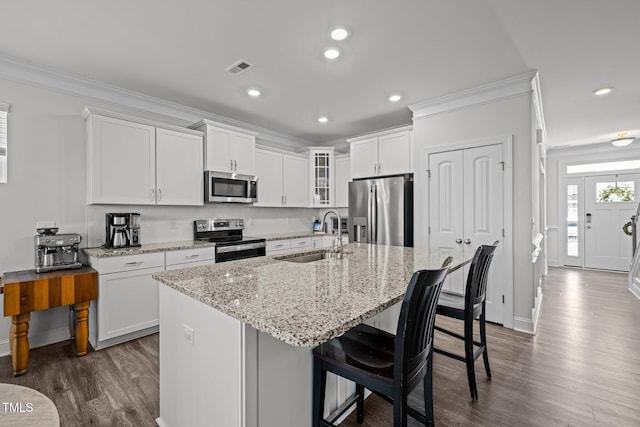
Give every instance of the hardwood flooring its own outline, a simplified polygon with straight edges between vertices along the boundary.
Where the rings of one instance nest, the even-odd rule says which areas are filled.
[[[23,376],[13,377],[10,356],[0,358],[0,382],[18,384],[38,390],[50,398],[57,407],[62,427],[111,426],[130,426],[134,427],[155,426],[155,420],[159,415],[159,375],[158,354],[159,342],[157,334],[98,351],[91,351],[84,357],[75,357],[75,345],[69,341],[30,350],[29,371]]]
[[[479,401],[471,402],[464,364],[436,354],[434,362],[434,388],[436,424],[442,426],[592,426],[640,426],[640,302],[628,291],[625,274],[569,269],[551,268],[543,283],[543,303],[536,337],[489,324],[487,328],[492,381],[486,379],[481,359],[476,364]],[[14,379],[9,356],[0,358],[0,382],[20,384],[38,390],[51,398],[58,408],[62,426],[154,426],[159,410],[158,361],[158,334],[75,358],[72,343],[66,342],[31,350],[28,374]],[[364,424],[356,424],[354,414],[342,423],[342,427],[391,427],[391,406],[374,395],[366,400]],[[462,345],[438,333],[437,345],[461,353]],[[420,390],[410,396],[415,406],[422,409]],[[437,319],[449,327],[459,324],[451,319]],[[420,425],[411,419],[410,426]]]

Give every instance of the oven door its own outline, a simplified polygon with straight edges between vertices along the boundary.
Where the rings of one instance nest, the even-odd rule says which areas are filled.
[[[252,203],[257,202],[257,177],[253,176],[219,172],[207,171],[205,174],[205,201],[212,203]]]
[[[241,243],[232,245],[216,246],[215,263],[242,259],[256,257],[266,255],[266,242],[256,242],[254,243]]]

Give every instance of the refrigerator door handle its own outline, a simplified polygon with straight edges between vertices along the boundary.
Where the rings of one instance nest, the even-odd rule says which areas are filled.
[[[367,239],[367,243],[372,243],[372,203],[373,185],[371,185],[369,189],[369,191],[367,203],[367,222],[366,227]]]
[[[378,208],[377,195],[377,185],[373,184],[372,210],[372,223],[371,232],[372,236],[371,243],[377,243],[377,213]]]

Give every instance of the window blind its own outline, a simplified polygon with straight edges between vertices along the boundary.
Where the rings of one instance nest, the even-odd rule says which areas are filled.
[[[8,160],[7,151],[7,114],[9,109],[9,105],[5,103],[0,102],[0,183],[7,183],[7,158]]]

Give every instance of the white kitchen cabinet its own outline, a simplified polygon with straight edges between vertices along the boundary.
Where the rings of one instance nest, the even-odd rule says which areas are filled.
[[[350,155],[335,156],[335,207],[348,207],[348,185],[350,181]]]
[[[266,242],[266,255],[286,254],[291,252],[291,239],[283,239],[281,240],[274,240]]]
[[[324,247],[323,242],[323,236],[313,236],[312,239],[312,248],[315,249],[323,248]]]
[[[292,239],[290,240],[290,244],[291,252],[294,253],[303,250],[313,249],[313,244],[312,237],[306,237],[304,238],[298,238]]]
[[[335,200],[335,174],[334,151],[332,147],[323,147],[321,148],[313,147],[308,148],[309,170],[309,207],[329,207],[334,206]]]
[[[202,136],[187,134],[170,130],[158,128],[156,132],[156,205],[188,205],[195,206],[204,204],[203,193],[203,143]]]
[[[205,170],[222,172],[226,172],[250,175],[256,175],[255,142],[255,138],[257,133],[228,125],[207,120],[203,120],[190,126],[191,129],[196,129],[204,132],[205,136]]]
[[[256,149],[256,173],[258,177],[258,202],[253,206],[276,207],[306,207],[308,202],[308,169],[306,157],[268,150]]]
[[[412,154],[411,132],[407,127],[400,129],[396,129],[346,140],[350,143],[350,159],[351,179],[408,173],[412,172]]]
[[[165,252],[165,267],[166,271],[174,270],[182,268],[194,267],[202,265],[206,265],[215,263],[215,246],[201,248],[185,249]]]
[[[202,134],[199,132],[97,109],[85,109],[83,116],[87,122],[87,204],[183,205],[203,205],[203,169],[202,165],[203,151]]]
[[[158,307],[158,283],[150,277],[153,273],[165,271],[164,252],[146,254],[99,258],[89,257],[89,264],[99,272],[99,295],[97,300],[91,302],[89,319],[90,325],[90,342],[96,350],[150,334],[158,331],[159,320]]]
[[[155,127],[116,118],[97,115],[93,114],[87,118],[87,203],[154,205],[155,201]]]

